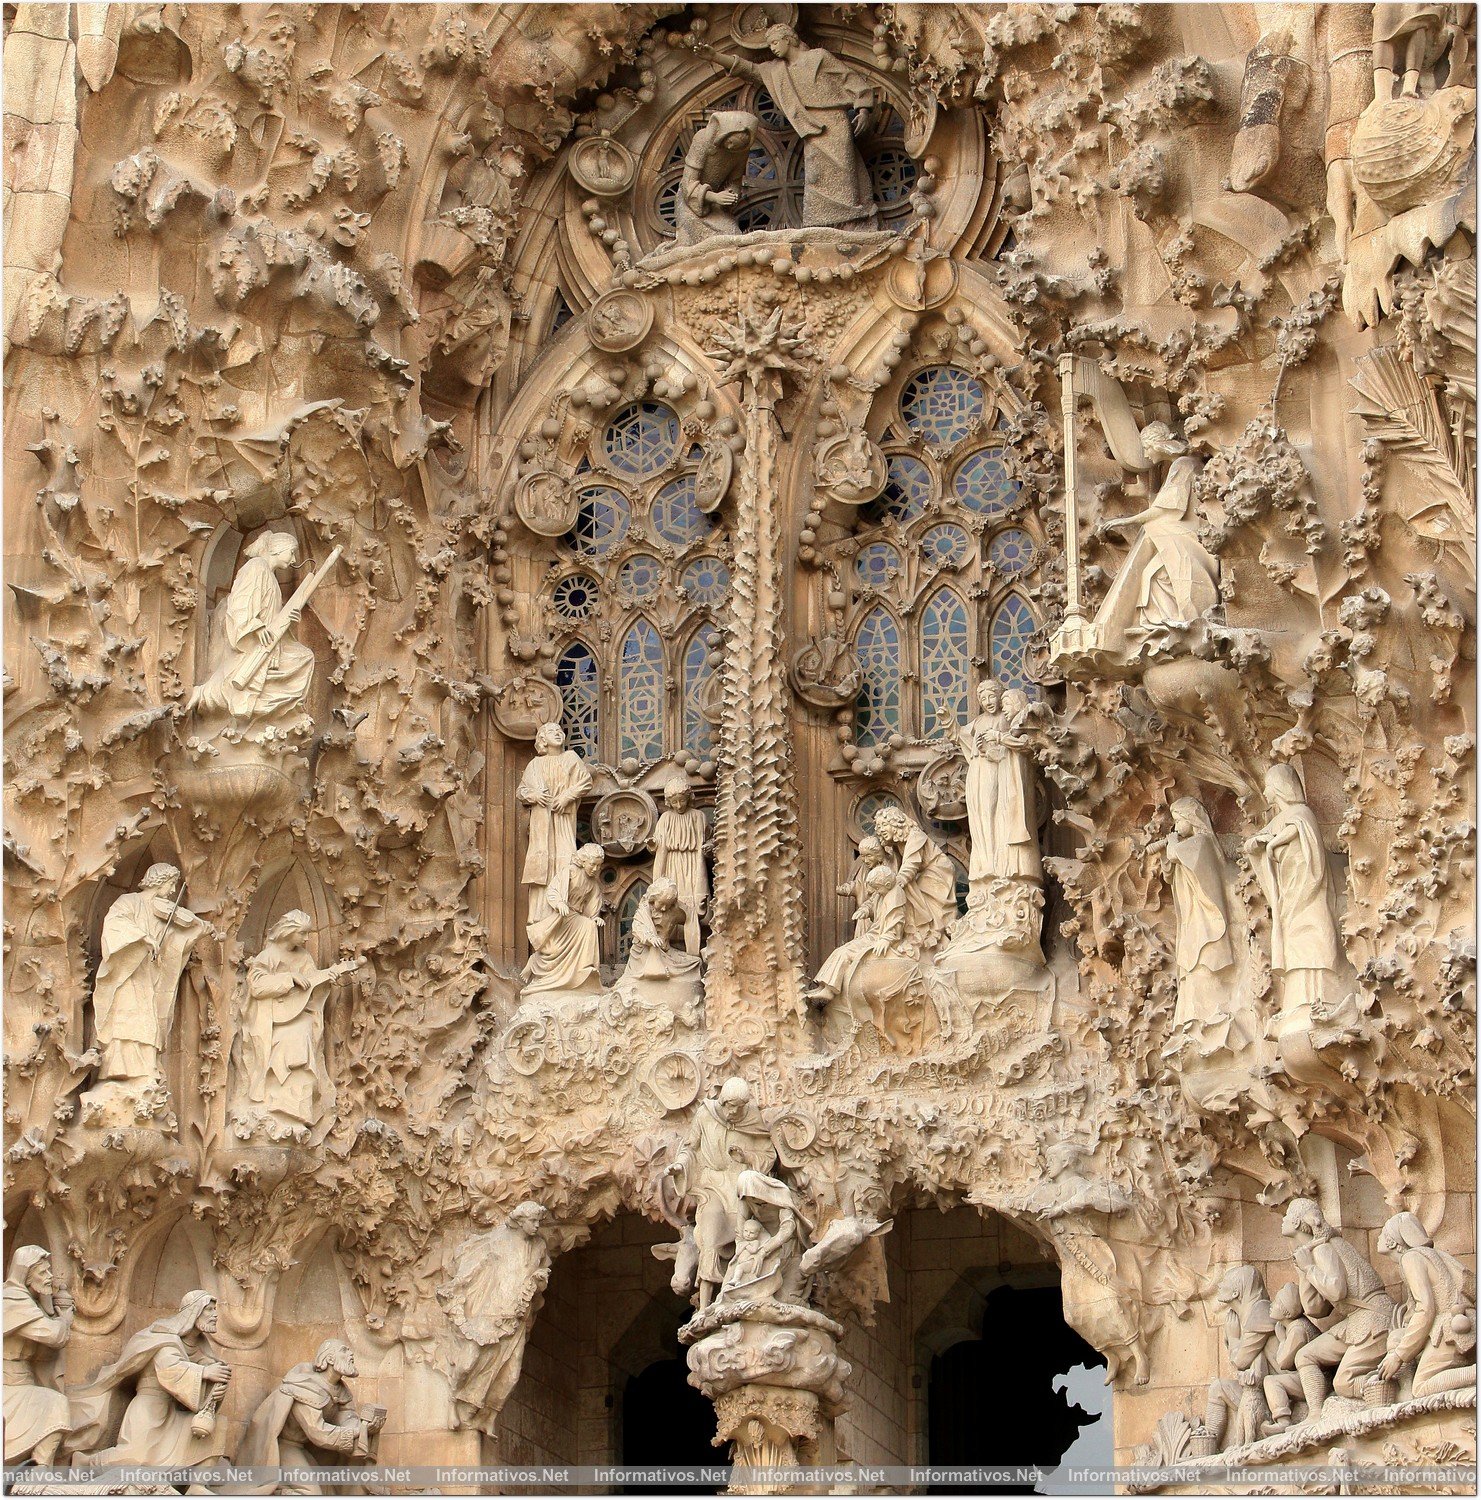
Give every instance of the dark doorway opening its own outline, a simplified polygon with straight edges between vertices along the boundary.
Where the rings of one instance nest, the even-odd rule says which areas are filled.
[[[627,1381],[623,1389],[621,1431],[621,1464],[628,1466],[709,1466],[725,1463],[726,1448],[711,1445],[716,1428],[715,1411],[710,1401],[688,1382],[688,1367],[682,1356],[654,1362]],[[625,1493],[716,1493],[723,1485],[680,1486],[670,1483],[650,1486],[626,1485]]]
[[[1064,1322],[1059,1288],[999,1286],[987,1295],[980,1337],[959,1342],[931,1360],[928,1391],[928,1461],[932,1466],[981,1465],[1054,1469],[1084,1427],[1100,1419],[1066,1397],[1062,1377],[1075,1366],[1105,1367],[1105,1358]],[[1023,1493],[1023,1486],[968,1486],[981,1493]],[[931,1492],[947,1493],[962,1486],[931,1486]]]

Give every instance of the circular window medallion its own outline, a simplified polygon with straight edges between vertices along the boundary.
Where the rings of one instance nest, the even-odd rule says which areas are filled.
[[[569,531],[576,522],[579,505],[577,497],[566,476],[557,470],[541,467],[523,475],[516,486],[514,505],[521,522],[532,532],[540,536],[557,537]]]
[[[615,353],[627,351],[639,345],[650,331],[654,321],[654,307],[647,298],[631,290],[617,289],[599,296],[587,312],[587,331],[591,344],[601,351]]]
[[[600,197],[609,197],[624,193],[631,185],[637,172],[633,156],[626,147],[606,136],[596,136],[582,141],[573,148],[569,158],[569,167],[572,177],[586,191]]]

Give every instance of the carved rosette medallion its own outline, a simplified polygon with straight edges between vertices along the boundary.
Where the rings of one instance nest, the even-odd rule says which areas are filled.
[[[659,812],[652,797],[641,789],[629,788],[611,792],[598,799],[592,811],[592,831],[611,858],[623,858],[644,852],[653,836]]]
[[[846,638],[830,633],[812,639],[798,651],[792,663],[790,678],[795,691],[807,703],[820,709],[835,709],[854,702],[863,680],[863,672],[856,653]]]
[[[672,1051],[659,1056],[651,1065],[648,1076],[649,1088],[666,1111],[672,1113],[685,1109],[698,1097],[702,1079],[699,1063],[693,1054],[683,1051]]]
[[[922,810],[928,817],[941,822],[959,821],[967,817],[968,812],[965,789],[967,768],[965,760],[959,751],[953,750],[938,755],[923,767],[917,779],[917,799]]]
[[[821,498],[850,506],[860,506],[875,500],[884,488],[888,475],[887,461],[882,450],[862,429],[852,428],[823,441],[818,450],[815,469],[816,486]]]
[[[719,508],[729,490],[734,470],[734,455],[729,445],[718,437],[709,436],[702,441],[702,458],[696,477],[696,504],[703,513],[710,514]]]
[[[522,475],[516,486],[514,501],[516,514],[528,530],[543,537],[558,537],[568,532],[577,520],[579,502],[567,476],[556,468],[540,466]]]
[[[596,349],[609,353],[619,353],[631,350],[641,344],[651,330],[654,322],[654,305],[639,293],[624,288],[603,293],[592,305],[587,314],[587,331],[590,342]]]
[[[960,280],[960,274],[954,262],[945,256],[909,257],[895,261],[886,272],[884,284],[887,295],[902,310],[917,312],[933,309],[949,301],[955,293]]]
[[[751,50],[763,50],[766,46],[766,32],[769,27],[780,24],[796,26],[798,18],[798,6],[788,3],[753,3],[737,6],[732,15],[730,27],[732,37],[737,44]]]
[[[542,725],[559,721],[561,709],[560,695],[556,685],[546,679],[523,673],[502,686],[493,704],[493,720],[499,732],[512,739],[532,742]]]
[[[569,159],[569,171],[579,186],[598,197],[615,197],[627,191],[633,183],[636,173],[636,162],[627,147],[605,136],[596,136],[581,142],[572,150]]]

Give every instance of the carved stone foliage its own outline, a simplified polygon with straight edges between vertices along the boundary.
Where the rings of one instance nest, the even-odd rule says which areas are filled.
[[[1118,1448],[1166,1460],[1469,1452],[1474,1363],[1475,823],[1475,15],[1450,6],[1165,6],[431,6],[7,7],[6,327],[5,1123],[7,1462],[458,1458],[504,1439],[562,1258],[618,1213],[672,1225],[673,1288],[698,1304],[680,1342],[739,1464],[832,1460],[874,1307],[917,1269],[890,1242],[892,1215],[968,1206],[1021,1228],[1058,1266],[1065,1315],[1108,1359]]]

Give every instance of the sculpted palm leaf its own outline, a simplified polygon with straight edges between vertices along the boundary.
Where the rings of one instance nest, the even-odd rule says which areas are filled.
[[[1370,434],[1403,460],[1418,484],[1414,499],[1405,501],[1405,518],[1427,535],[1444,540],[1458,527],[1469,543],[1475,536],[1475,504],[1470,496],[1464,443],[1446,421],[1438,390],[1417,375],[1412,366],[1392,346],[1381,346],[1358,361],[1358,373],[1350,382],[1360,398],[1354,412],[1362,418]]]

